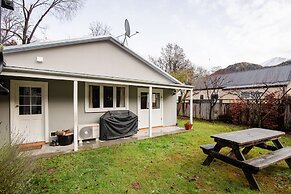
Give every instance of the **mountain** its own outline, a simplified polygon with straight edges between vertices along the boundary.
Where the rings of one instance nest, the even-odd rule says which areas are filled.
[[[277,65],[277,66],[290,65],[291,65],[291,59],[286,61],[285,61]]]
[[[279,57],[276,57],[272,58],[260,64],[263,66],[273,66],[278,65],[289,60],[290,59]]]
[[[259,69],[263,68],[263,66],[256,64],[245,62],[241,62],[239,63],[235,63],[237,64],[230,65],[227,67],[223,69],[221,69],[215,72],[214,74],[221,74],[237,72],[252,70]]]

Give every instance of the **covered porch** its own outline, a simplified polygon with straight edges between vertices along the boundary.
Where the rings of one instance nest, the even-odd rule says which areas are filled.
[[[40,112],[45,114],[43,118],[44,142],[49,143],[51,139],[52,132],[63,129],[71,129],[74,134],[73,150],[76,151],[80,148],[79,141],[79,126],[85,124],[98,123],[99,117],[109,110],[130,110],[139,116],[139,128],[144,129],[139,132],[139,138],[152,137],[155,130],[155,135],[167,133],[171,127],[176,129],[175,127],[177,120],[177,90],[189,90],[191,99],[193,94],[192,87],[180,84],[164,84],[152,82],[144,82],[137,80],[123,80],[115,78],[110,78],[84,74],[74,74],[62,72],[56,72],[41,70],[14,68],[6,68],[6,70],[3,74],[8,77],[11,85],[11,80],[15,81],[14,87],[17,86],[15,91],[15,88],[10,91],[13,97],[9,112],[14,112],[19,113],[21,104],[16,100],[21,98],[20,94],[14,96],[14,92],[20,91],[20,85],[23,89],[23,84],[28,84],[29,87],[34,87],[34,83],[45,83],[44,87],[36,85],[38,87],[43,87],[44,100],[42,104],[45,108]],[[112,108],[105,108],[104,99],[100,99],[99,103],[88,101],[90,97],[95,92],[90,90],[95,86],[100,89],[100,93],[97,92],[99,96],[105,95],[105,87],[112,88]],[[123,107],[117,107],[117,92],[119,87],[125,88],[124,92],[125,98]],[[10,114],[10,129],[15,128],[11,120],[15,118]],[[190,109],[190,123],[193,123],[193,109]],[[190,106],[192,106],[193,100],[190,100]],[[155,99],[154,96],[158,96],[159,100]],[[157,101],[162,102],[157,106]],[[142,104],[143,98],[145,103]],[[157,130],[165,130],[165,132]],[[96,105],[97,107],[90,107]]]
[[[161,127],[153,128],[152,130],[152,134],[151,138],[148,134],[148,129],[142,129],[138,131],[138,133],[133,136],[127,138],[115,139],[117,140],[104,141],[92,140],[86,141],[81,145],[78,146],[78,149],[81,150],[91,149],[101,147],[108,146],[125,143],[140,140],[157,137],[159,136],[168,135],[187,132],[184,128],[181,128],[177,126],[170,126],[166,127]],[[45,156],[62,154],[69,153],[74,151],[74,146],[73,144],[66,146],[56,146],[54,147],[47,144],[44,144],[41,149],[37,149],[35,150],[29,151],[32,155],[37,156]]]

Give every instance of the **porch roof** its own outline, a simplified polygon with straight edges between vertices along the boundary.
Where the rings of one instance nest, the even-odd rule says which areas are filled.
[[[186,89],[191,90],[194,86],[187,85],[181,84],[169,84],[154,82],[146,82],[142,80],[132,79],[126,79],[118,77],[103,76],[99,75],[85,74],[69,72],[61,71],[48,70],[29,68],[20,67],[12,66],[5,66],[1,75],[8,76],[24,77],[35,78],[52,79],[57,80],[78,81],[96,83],[104,83],[113,84],[128,85],[144,87],[148,87],[150,86],[159,88],[180,89]]]

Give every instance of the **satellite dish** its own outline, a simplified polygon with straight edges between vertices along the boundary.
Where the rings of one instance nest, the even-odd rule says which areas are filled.
[[[129,22],[126,18],[124,24],[125,29],[125,33],[116,37],[117,38],[122,37],[120,36],[124,36],[123,42],[120,44],[125,45],[123,44],[127,43],[127,37],[130,38],[135,35],[139,33],[137,30],[133,35],[132,33],[131,35]]]
[[[126,18],[125,21],[125,25],[124,23],[125,27],[125,36],[130,37],[130,27],[129,22]]]

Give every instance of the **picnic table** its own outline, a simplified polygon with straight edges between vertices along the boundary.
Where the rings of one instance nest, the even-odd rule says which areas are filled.
[[[236,167],[241,168],[246,178],[249,183],[251,189],[255,189],[260,190],[258,183],[254,176],[258,172],[263,169],[275,163],[280,161],[285,160],[291,170],[291,146],[285,148],[280,141],[280,137],[285,135],[284,132],[260,128],[252,128],[248,129],[232,132],[220,134],[212,135],[211,136],[217,144],[212,144],[204,145],[200,146],[204,153],[208,155],[203,164],[209,166],[214,159],[215,158],[223,161]],[[251,158],[246,160],[245,155],[254,147],[258,147],[264,149],[271,150],[272,152],[263,155],[255,158]],[[219,153],[222,148],[227,147],[231,148],[231,150],[227,155]],[[269,141],[273,141],[273,146],[265,143]]]

